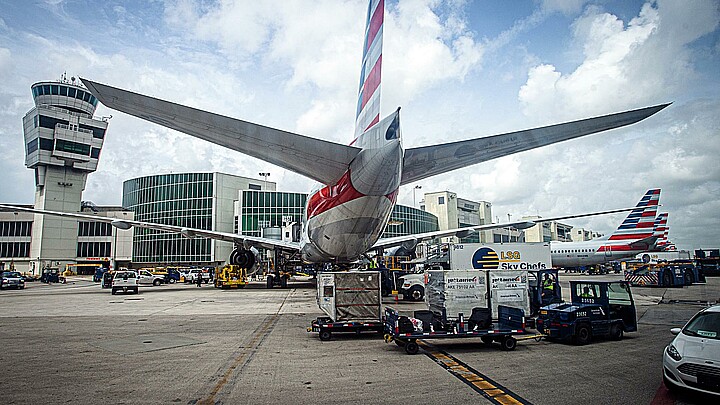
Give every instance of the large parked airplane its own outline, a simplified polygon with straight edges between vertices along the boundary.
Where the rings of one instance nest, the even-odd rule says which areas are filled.
[[[653,249],[660,236],[657,232],[655,216],[659,205],[660,189],[650,189],[642,198],[621,224],[611,235],[587,241],[571,242],[550,242],[551,258],[553,267],[563,267],[570,268],[600,264],[628,257]]]
[[[394,208],[400,186],[443,173],[507,155],[635,123],[656,113],[670,104],[664,104],[571,122],[455,142],[405,149],[401,145],[400,108],[387,117],[380,119],[380,102],[384,6],[384,0],[370,0],[367,16],[354,139],[347,146],[212,113],[82,79],[88,90],[106,106],[146,120],[232,149],[306,176],[319,182],[308,197],[300,242],[286,242],[225,232],[135,221],[121,221],[74,213],[63,213],[29,209],[24,211],[109,222],[123,230],[133,226],[180,233],[187,237],[205,237],[232,242],[236,245],[229,262],[246,266],[255,259],[249,248],[256,246],[296,252],[307,262],[353,262],[371,250],[403,244],[409,248],[421,240],[454,235],[463,236],[473,231],[504,227],[526,228],[540,222],[578,217],[570,216],[476,226],[386,239],[379,238]],[[605,213],[627,211],[633,208],[605,211]],[[20,210],[16,207],[0,207],[5,209]]]

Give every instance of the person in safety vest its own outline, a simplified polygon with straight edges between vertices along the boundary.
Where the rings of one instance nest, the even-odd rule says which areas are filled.
[[[542,281],[542,294],[541,294],[543,298],[546,297],[553,296],[554,292],[554,284],[555,284],[553,279],[550,275],[546,273]]]
[[[585,286],[584,288],[583,286],[583,291],[580,295],[580,297],[585,298],[591,298],[593,297],[590,292],[589,287]]]

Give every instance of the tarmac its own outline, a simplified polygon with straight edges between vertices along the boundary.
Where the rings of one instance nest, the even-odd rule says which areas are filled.
[[[322,315],[315,301],[315,290],[312,282],[292,282],[289,289],[266,290],[263,283],[254,283],[245,289],[225,290],[181,284],[141,287],[140,295],[113,295],[85,277],[74,277],[66,284],[28,283],[25,290],[0,290],[0,369],[3,403],[151,403],[212,404],[399,403],[448,404],[462,403],[603,404],[609,403],[660,404],[708,403],[708,397],[669,393],[662,384],[662,352],[673,336],[668,329],[682,325],[706,304],[720,300],[720,278],[708,278],[707,284],[678,288],[633,288],[640,331],[627,334],[621,342],[599,339],[586,346],[531,340],[520,341],[513,352],[501,351],[498,344],[489,347],[474,339],[426,341],[418,355],[410,356],[393,343],[386,344],[378,334],[334,335],[332,341],[319,341],[317,334],[305,331],[313,319]],[[386,298],[384,304],[409,314],[425,305]],[[565,292],[571,279],[619,279],[621,275],[589,276],[560,273]]]

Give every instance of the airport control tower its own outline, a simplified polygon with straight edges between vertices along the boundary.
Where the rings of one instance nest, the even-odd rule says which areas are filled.
[[[105,119],[93,119],[98,100],[73,77],[68,81],[64,74],[60,81],[37,82],[31,86],[35,106],[23,117],[24,138],[26,149],[26,166],[35,170],[35,208],[56,211],[81,212],[81,200],[88,174],[96,170],[108,124]],[[36,269],[60,265],[68,259],[77,257],[78,233],[78,221],[58,217],[35,215],[32,231],[33,239],[30,249],[30,257]]]

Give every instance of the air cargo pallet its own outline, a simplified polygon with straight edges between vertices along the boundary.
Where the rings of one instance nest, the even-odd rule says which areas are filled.
[[[517,341],[515,335],[527,335],[524,313],[522,309],[498,305],[498,322],[492,323],[488,329],[475,330],[469,328],[469,324],[463,320],[458,321],[451,331],[426,331],[400,332],[399,321],[401,317],[397,311],[391,308],[385,308],[385,338],[386,344],[393,340],[399,346],[404,347],[407,354],[417,354],[419,350],[418,339],[448,339],[479,338],[488,345],[495,341],[499,342],[502,350],[510,351],[515,349]]]
[[[331,340],[334,333],[354,333],[358,335],[363,332],[370,331],[380,334],[384,331],[384,323],[381,321],[357,321],[333,322],[331,318],[327,317],[320,317],[313,321],[307,331],[319,333],[319,339],[323,341],[327,341]]]

